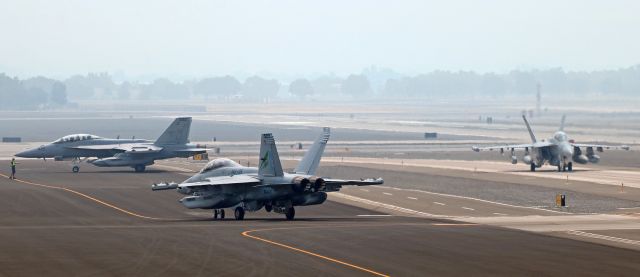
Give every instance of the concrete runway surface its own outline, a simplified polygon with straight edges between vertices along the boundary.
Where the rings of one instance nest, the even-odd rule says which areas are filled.
[[[446,209],[432,211],[449,214],[450,218],[401,216],[388,207],[378,208],[337,196],[321,206],[299,207],[296,221],[284,221],[282,214],[248,213],[245,221],[225,220],[211,221],[209,211],[184,209],[177,201],[181,196],[171,191],[151,192],[150,185],[153,181],[185,179],[186,172],[153,167],[147,173],[137,174],[127,169],[105,169],[85,166],[80,174],[72,174],[65,163],[20,160],[18,180],[0,179],[0,276],[170,275],[291,276],[322,275],[392,275],[396,276],[453,275],[565,275],[598,276],[606,275],[635,276],[640,272],[640,252],[562,237],[454,220],[477,211],[486,216],[495,212],[512,213],[522,216],[542,216],[556,213],[543,210],[513,207],[487,203],[454,216]],[[369,187],[402,197],[407,201],[392,203],[403,207],[414,195],[408,191]],[[418,205],[407,207],[421,210],[426,208]]]

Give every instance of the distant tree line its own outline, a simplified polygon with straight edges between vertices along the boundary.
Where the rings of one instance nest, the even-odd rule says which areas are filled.
[[[629,68],[589,72],[568,72],[558,68],[546,70],[514,71],[504,74],[497,74],[491,73],[483,74],[467,71],[454,72],[438,71],[411,77],[391,78],[386,81],[381,93],[386,96],[427,97],[439,97],[443,96],[452,97],[475,95],[476,96],[495,97],[509,95],[532,95],[536,93],[537,85],[541,84],[542,93],[560,95],[607,95],[634,96],[640,94],[640,65]]]
[[[23,80],[0,74],[0,109],[36,109],[66,106],[69,100],[98,99],[126,100],[131,99],[183,99],[194,98],[253,101],[269,101],[278,97],[307,98],[338,98],[367,99],[372,97],[391,98],[430,98],[467,96],[490,97],[501,97],[507,95],[535,95],[537,85],[541,84],[544,94],[567,95],[621,95],[635,96],[640,94],[640,65],[627,68],[587,72],[579,71],[566,71],[560,68],[527,71],[517,70],[502,74],[489,73],[481,74],[470,71],[439,71],[413,76],[405,76],[388,69],[367,68],[360,74],[353,74],[346,77],[327,75],[311,78],[300,78],[287,82],[255,76],[249,77],[242,81],[232,76],[218,76],[180,82],[175,82],[165,78],[159,78],[150,83],[125,82],[117,84],[108,73],[93,73],[73,76],[65,80],[58,80],[42,77],[35,77]]]
[[[42,77],[37,77],[21,80],[7,76],[7,75],[0,73],[0,109],[9,110],[29,110],[61,107],[67,105],[67,96],[65,84],[59,81]]]

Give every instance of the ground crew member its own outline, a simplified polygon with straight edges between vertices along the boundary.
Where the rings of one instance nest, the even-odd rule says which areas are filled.
[[[11,179],[15,179],[16,167],[17,161],[16,163],[15,158],[12,158],[10,165],[11,167],[12,172],[10,178]]]

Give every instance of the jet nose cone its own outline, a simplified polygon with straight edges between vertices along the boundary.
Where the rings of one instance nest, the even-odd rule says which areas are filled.
[[[34,158],[35,156],[35,151],[33,149],[29,149],[29,150],[22,151],[18,153],[17,153],[13,156],[24,158]]]

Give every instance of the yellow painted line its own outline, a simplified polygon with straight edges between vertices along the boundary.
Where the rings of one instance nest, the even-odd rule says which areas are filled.
[[[376,271],[359,266],[346,262],[336,259],[305,250],[291,246],[266,239],[251,235],[249,233],[260,231],[266,231],[264,230],[250,230],[242,232],[243,236],[247,237],[261,241],[278,246],[291,250],[303,253],[312,256],[333,262],[362,271],[378,276],[390,276],[385,274],[377,272]]]
[[[61,190],[69,192],[85,198],[95,202],[116,210],[129,215],[132,216],[145,219],[160,220],[166,220],[166,219],[151,217],[138,214],[119,207],[88,195],[71,189],[62,187],[47,185],[40,184],[24,180],[18,179],[12,179],[15,181],[26,184],[41,187],[52,189]],[[9,178],[9,176],[0,173],[0,176],[7,178]]]

